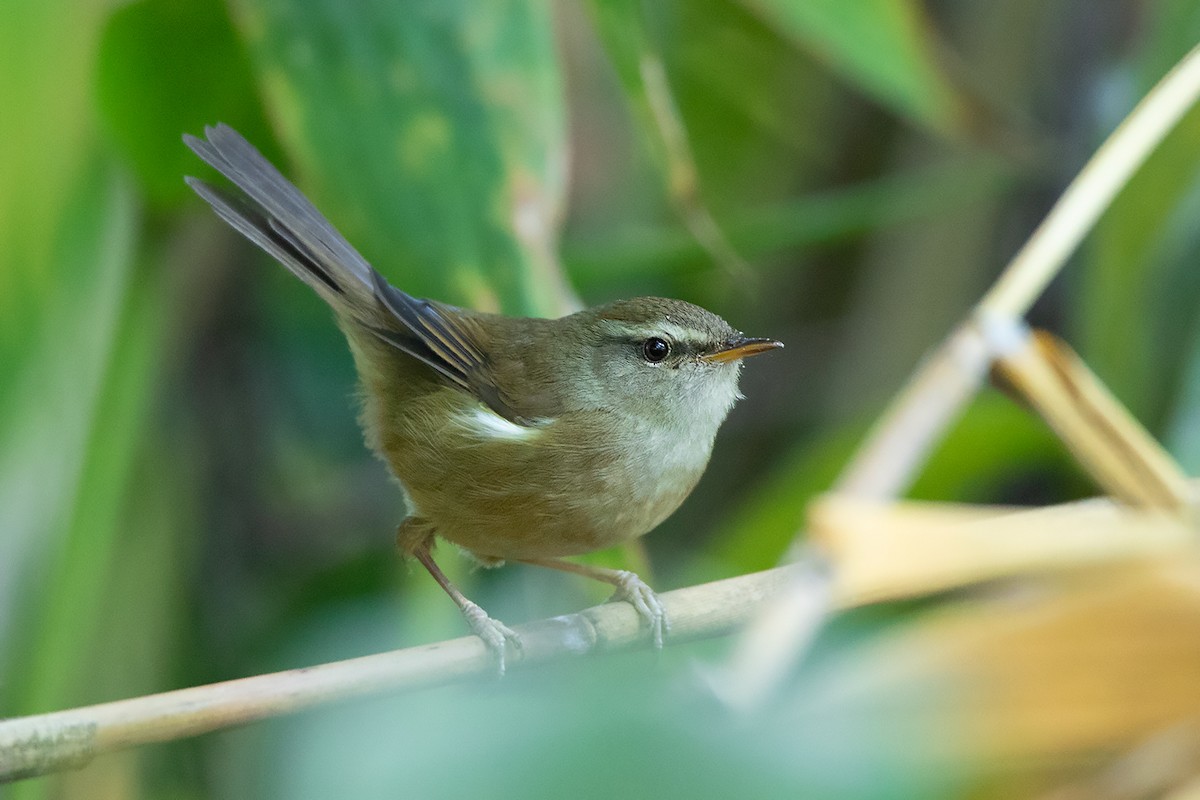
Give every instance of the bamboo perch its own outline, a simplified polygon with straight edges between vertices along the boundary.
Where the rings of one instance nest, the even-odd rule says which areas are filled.
[[[467,637],[314,666],[39,715],[0,720],[0,783],[83,766],[100,754],[151,743],[178,739],[301,710],[322,703],[390,690],[411,690],[447,684],[496,672],[495,659],[477,637]],[[596,606],[577,613],[534,622],[517,627],[525,647],[513,666],[537,664],[598,651],[627,649],[649,644],[649,631],[628,602]],[[746,620],[763,599],[783,585],[790,568],[777,569],[672,591],[661,595],[672,624],[668,643],[678,643],[727,634]]]

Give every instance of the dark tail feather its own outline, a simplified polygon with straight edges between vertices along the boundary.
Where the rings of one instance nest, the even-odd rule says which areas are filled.
[[[185,134],[184,141],[195,153],[229,179],[242,193],[225,192],[191,176],[184,179],[226,222],[281,263],[328,302],[341,317],[389,345],[426,364],[453,385],[475,393],[500,413],[511,412],[494,391],[481,390],[477,373],[486,368],[486,358],[460,323],[446,317],[436,304],[413,297],[389,285],[294,186],[242,136],[224,123],[205,129],[206,140]]]
[[[345,294],[340,285],[317,262],[310,254],[305,254],[274,230],[267,218],[237,197],[225,193],[198,179],[188,176],[184,180],[199,196],[207,202],[222,219],[286,267],[294,274],[324,297],[330,291],[339,296]],[[325,297],[332,303],[332,298]]]
[[[244,197],[234,196],[193,177],[184,179],[225,221],[277,260],[317,292],[339,312],[347,313],[365,324],[371,324],[383,310],[375,298],[376,272],[295,186],[291,183],[255,148],[231,127],[220,124],[205,130],[207,141],[185,134],[184,141],[196,154],[226,177],[244,193]]]

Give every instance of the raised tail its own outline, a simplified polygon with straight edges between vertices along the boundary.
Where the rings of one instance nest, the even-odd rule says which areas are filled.
[[[388,284],[296,187],[283,176],[255,147],[228,125],[220,124],[205,129],[205,140],[185,134],[184,142],[201,158],[224,175],[242,192],[237,195],[225,192],[191,176],[184,179],[214,209],[219,216],[305,282],[333,307],[343,322],[351,322],[388,345],[426,364],[448,383],[470,393],[509,420],[521,419],[493,382],[489,360],[477,340],[479,331],[471,313],[411,296]]]
[[[237,197],[190,176],[184,179],[225,221],[273,257],[313,289],[337,311],[367,326],[375,325],[381,313],[386,313],[377,300],[375,287],[386,282],[297,188],[280,173],[255,147],[228,125],[220,124],[205,129],[206,140],[184,134],[184,141],[197,155],[231,181],[244,194]]]

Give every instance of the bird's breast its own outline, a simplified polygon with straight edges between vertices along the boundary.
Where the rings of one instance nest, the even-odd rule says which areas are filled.
[[[712,439],[685,437],[641,419],[622,418],[604,410],[566,414],[528,426],[516,425],[476,403],[434,407],[424,398],[397,412],[397,417],[382,425],[381,449],[419,514],[433,523],[439,535],[479,555],[503,559],[560,557],[598,550],[640,536],[659,524],[687,497],[707,465]]]

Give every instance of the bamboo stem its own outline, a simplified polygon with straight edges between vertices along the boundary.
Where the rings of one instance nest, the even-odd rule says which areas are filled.
[[[993,332],[1022,316],[1054,277],[1119,192],[1200,95],[1200,46],[1192,50],[1151,90],[1089,160],[963,325],[916,370],[904,389],[899,392],[839,479],[834,491],[849,491],[861,497],[879,499],[898,495],[906,489],[925,458],[977,387],[981,373],[977,359],[963,360],[963,353],[973,353],[962,341],[974,336],[988,347]]]
[[[319,665],[73,709],[0,721],[0,783],[83,766],[99,754],[155,742],[178,739],[301,710],[318,704],[384,691],[410,691],[496,673],[495,659],[477,637],[468,637]],[[513,666],[539,664],[590,653],[644,646],[650,642],[649,630],[631,605],[621,601],[517,627],[524,643],[523,654]],[[727,634],[748,619],[763,599],[783,585],[790,569],[781,568],[672,591],[661,595],[672,625],[668,645]]]
[[[1041,294],[1129,180],[1200,96],[1200,46],[1196,46],[1174,66],[1136,106],[1093,155],[979,304],[978,309],[982,313],[1006,316],[1022,316]]]
[[[962,326],[949,337],[926,360],[889,406],[838,479],[833,491],[865,499],[887,499],[901,494],[939,440],[942,432],[957,417],[984,381],[993,357],[992,349],[974,326]]]

